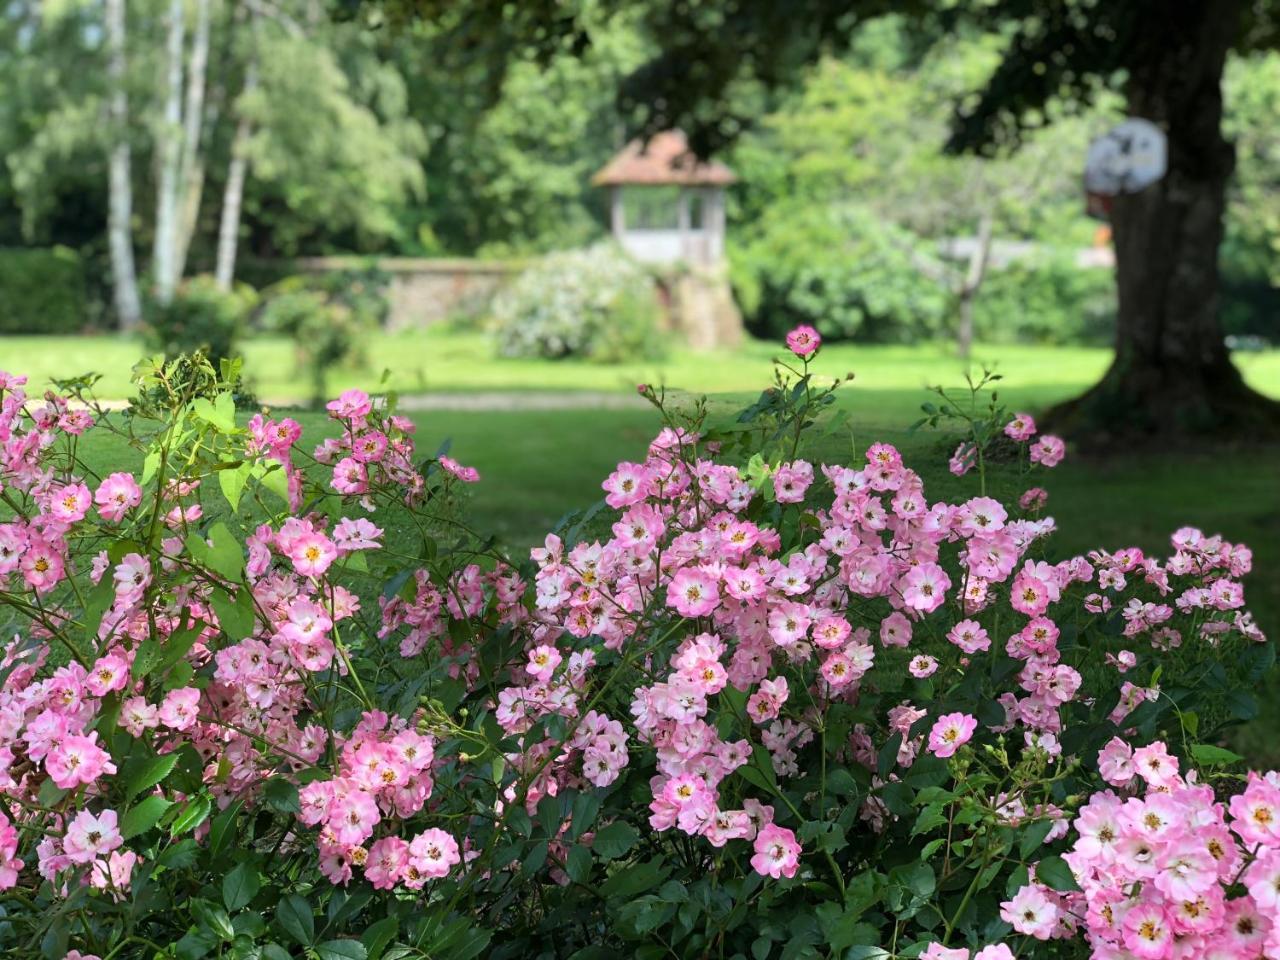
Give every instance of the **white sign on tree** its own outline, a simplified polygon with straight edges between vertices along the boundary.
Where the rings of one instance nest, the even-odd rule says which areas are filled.
[[[1158,181],[1167,170],[1167,142],[1164,132],[1152,122],[1141,118],[1129,118],[1102,136],[1092,141],[1087,152],[1084,181],[1090,201],[1090,211],[1095,212],[1094,199],[1101,200],[1099,213],[1109,211],[1109,199],[1121,193],[1136,193]]]

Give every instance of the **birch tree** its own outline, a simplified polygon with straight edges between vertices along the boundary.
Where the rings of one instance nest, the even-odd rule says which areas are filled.
[[[110,120],[108,245],[112,272],[115,306],[121,329],[134,330],[141,322],[141,311],[134,257],[131,221],[132,215],[131,154],[128,132],[128,110],[125,0],[105,0],[104,30],[108,57],[107,70],[109,79],[108,110]]]
[[[166,305],[171,302],[176,285],[175,264],[177,229],[178,195],[181,160],[183,70],[185,15],[183,0],[170,0],[166,17],[166,32],[163,110],[156,128],[156,160],[157,176],[155,226],[152,255],[154,295],[159,304]]]

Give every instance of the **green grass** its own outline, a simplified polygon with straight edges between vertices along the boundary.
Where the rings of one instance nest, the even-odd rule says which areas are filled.
[[[388,387],[406,393],[437,391],[631,391],[639,381],[714,394],[757,391],[771,376],[771,360],[781,352],[777,344],[749,340],[740,350],[699,353],[675,348],[665,360],[605,365],[568,360],[552,362],[494,357],[491,342],[481,333],[463,333],[436,326],[427,330],[374,335],[367,344],[368,366],[359,370],[335,369],[328,378],[331,392],[354,386],[372,387],[386,370]],[[45,386],[51,378],[91,371],[104,375],[98,390],[105,399],[129,395],[129,370],[145,351],[138,341],[118,336],[82,337],[23,337],[0,337],[0,369],[29,374],[34,385]],[[818,367],[835,375],[853,370],[860,386],[876,391],[917,391],[926,383],[957,380],[964,369],[949,344],[870,345],[837,344],[824,348]],[[993,364],[1009,375],[1010,396],[1030,404],[1068,396],[1097,378],[1108,364],[1109,351],[1100,348],[979,345],[974,352],[975,362]],[[299,374],[289,341],[275,338],[255,338],[245,344],[246,373],[259,397],[271,403],[299,401],[308,395],[308,384]],[[1280,350],[1236,357],[1246,377],[1256,388],[1280,391]]]

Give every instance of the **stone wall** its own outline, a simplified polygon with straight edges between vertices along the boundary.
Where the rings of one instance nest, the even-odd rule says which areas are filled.
[[[396,330],[428,326],[461,314],[483,314],[492,296],[524,268],[525,260],[319,257],[298,259],[289,265],[295,271],[359,270],[373,266],[392,277],[388,294],[390,302],[389,329]],[[664,327],[681,335],[696,349],[737,346],[743,334],[742,322],[724,270],[675,266],[659,273],[658,285],[664,313]]]
[[[294,262],[295,268],[304,271],[322,271],[366,268],[372,265],[392,277],[388,294],[390,302],[389,330],[426,326],[444,321],[457,314],[484,312],[491,297],[523,268],[524,262],[515,260],[395,258],[319,257],[300,259]]]

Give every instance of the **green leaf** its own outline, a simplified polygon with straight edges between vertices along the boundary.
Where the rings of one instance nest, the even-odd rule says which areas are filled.
[[[321,960],[367,960],[368,955],[365,945],[358,940],[346,939],[325,941],[315,946],[315,952]]]
[[[1055,822],[1051,820],[1044,820],[1032,823],[1023,830],[1019,842],[1019,848],[1022,858],[1027,859],[1044,843],[1046,837],[1053,829]]]
[[[276,918],[283,930],[299,943],[305,946],[311,945],[314,939],[314,919],[310,905],[304,898],[296,894],[290,894],[282,899],[276,910]]]
[[[173,806],[173,802],[162,796],[154,795],[145,798],[126,812],[121,820],[120,827],[121,837],[126,840],[139,835],[153,828],[164,814]]]
[[[216,523],[210,532],[211,544],[207,560],[208,564],[213,570],[229,580],[239,582],[242,578],[245,561],[243,548],[223,522]]]
[[[218,470],[218,476],[220,488],[233,513],[236,512],[252,470],[252,463],[244,462],[233,468]]]
[[[241,587],[236,590],[234,599],[226,589],[219,585],[214,587],[211,593],[211,603],[221,628],[229,641],[237,642],[251,635],[255,621],[255,613],[252,594],[247,588]]]
[[[136,758],[125,765],[121,778],[125,782],[125,799],[130,799],[162,782],[172,770],[179,758],[176,751],[160,756],[144,756]]]
[[[159,450],[153,449],[146,456],[144,460],[143,469],[140,483],[144,486],[156,475],[161,463],[161,454]]]
[[[228,911],[236,911],[247,905],[257,893],[260,888],[260,881],[256,866],[247,862],[239,865],[226,874],[221,884],[223,901]]]
[[[578,845],[574,845],[569,850],[566,856],[565,872],[573,882],[582,882],[589,876],[592,860],[591,849]]]
[[[1195,744],[1190,747],[1190,754],[1197,764],[1206,766],[1213,765],[1227,765],[1243,761],[1244,757],[1229,750],[1210,744]]]
[[[192,405],[193,411],[197,417],[216,427],[220,432],[230,433],[235,431],[234,410],[234,402],[229,393],[218,395],[216,404],[203,397],[196,398]],[[223,402],[224,396],[227,402]]]
[[[288,478],[280,464],[275,462],[265,463],[256,463],[254,473],[259,479],[261,486],[278,497],[287,505],[289,501],[288,488]]]
[[[606,861],[619,858],[629,851],[639,839],[639,834],[630,824],[623,821],[616,821],[596,832],[591,849],[602,859]]]
[[[87,639],[97,642],[99,629],[106,610],[110,608],[115,598],[115,582],[111,576],[104,575],[100,581],[90,590],[84,606],[83,617]]]
[[[228,915],[223,909],[205,901],[197,899],[190,902],[191,912],[201,926],[220,939],[229,942],[235,938],[235,932]]]
[[[379,960],[383,952],[393,939],[398,931],[399,921],[395,916],[388,916],[374,923],[367,928],[361,936],[361,941],[364,945],[368,955],[368,960]]]
[[[212,821],[207,841],[209,856],[215,858],[220,855],[224,848],[235,838],[235,820],[243,806],[243,798],[235,798],[227,808],[219,813]]]
[[[208,816],[211,810],[211,801],[207,795],[202,794],[188,800],[182,809],[170,825],[170,837],[176,837],[184,833],[194,830],[201,825]]]
[[[576,840],[594,824],[603,799],[596,790],[577,794],[573,800],[569,835],[570,839]]]
[[[1055,855],[1042,859],[1036,867],[1036,875],[1040,882],[1054,890],[1064,892],[1076,891],[1080,889],[1069,866],[1063,858]]]
[[[300,804],[298,787],[290,781],[280,778],[273,778],[266,783],[264,790],[264,797],[268,805],[279,812],[296,814],[300,812]]]

